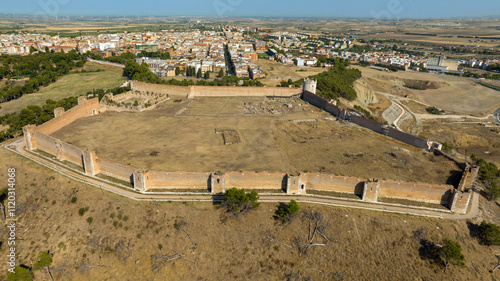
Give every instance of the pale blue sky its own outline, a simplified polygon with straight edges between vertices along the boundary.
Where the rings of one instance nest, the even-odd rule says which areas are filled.
[[[333,17],[393,18],[466,17],[500,16],[500,0],[356,0],[311,0],[307,1],[301,0],[183,0],[172,1],[166,0],[161,1],[135,0],[25,0],[18,1],[9,0],[0,0],[0,13],[26,14],[31,15],[35,14],[45,16],[62,15],[139,16],[221,16],[231,17],[252,16],[277,17]]]

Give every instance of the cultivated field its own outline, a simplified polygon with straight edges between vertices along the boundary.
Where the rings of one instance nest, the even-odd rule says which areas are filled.
[[[83,68],[88,71],[93,71],[97,69],[101,69],[106,70],[100,72],[78,73],[71,73],[61,77],[55,82],[35,93],[25,95],[18,99],[3,103],[0,104],[0,115],[17,112],[29,105],[44,105],[46,100],[49,99],[58,100],[64,98],[82,95],[92,90],[101,88],[106,89],[117,87],[127,80],[122,75],[122,70],[118,68],[109,66],[102,66],[88,61]]]
[[[185,101],[179,104],[171,102],[156,110],[139,113],[123,113],[107,112],[98,116],[81,119],[53,135],[83,148],[96,150],[99,155],[141,168],[175,171],[260,171],[297,173],[303,171],[328,173],[365,178],[391,179],[456,184],[460,173],[459,168],[445,159],[422,151],[370,131],[332,120],[325,120],[329,115],[297,99],[233,98],[205,98]],[[243,142],[224,146],[222,135],[216,134],[215,129],[235,129]]]
[[[301,213],[292,223],[284,225],[273,219],[279,204],[264,203],[255,211],[236,219],[224,221],[225,214],[211,203],[194,203],[138,202],[69,180],[55,172],[0,148],[0,170],[16,167],[17,232],[16,249],[17,263],[32,267],[40,252],[49,250],[54,256],[50,269],[55,280],[119,280],[340,280],[415,280],[416,275],[421,280],[494,280],[500,278],[500,272],[488,273],[497,263],[498,247],[481,245],[471,232],[483,219],[500,225],[500,209],[492,202],[481,201],[481,215],[472,221],[458,220],[451,221],[316,205],[301,204]],[[460,242],[465,259],[465,267],[451,265],[444,274],[444,266],[422,257],[421,238],[442,245],[446,237]],[[322,232],[329,241],[317,234],[312,242],[326,245],[310,247],[307,254],[300,256],[294,242],[295,238],[304,243],[308,240],[308,219],[303,217],[304,211],[320,212],[323,216]],[[151,256],[157,254],[170,255],[181,254],[186,258],[170,261],[153,273]],[[34,271],[35,280],[51,280],[45,269]],[[0,247],[0,263],[5,265],[9,247]],[[128,255],[118,247],[121,242],[135,256],[123,261]],[[0,232],[1,241],[7,243],[7,228],[1,227]],[[0,173],[0,182],[7,182],[7,173]],[[179,231],[174,226],[182,222],[187,223]],[[7,271],[3,265],[0,278],[5,278]],[[78,209],[87,207],[87,211],[80,217]],[[268,237],[290,246],[284,246],[272,241]],[[187,234],[192,238],[195,248]]]

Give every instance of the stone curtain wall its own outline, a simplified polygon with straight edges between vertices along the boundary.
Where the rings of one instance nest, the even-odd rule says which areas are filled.
[[[138,169],[132,166],[123,164],[118,162],[97,156],[96,162],[97,166],[96,168],[99,170],[99,174],[101,174],[115,178],[124,181],[132,183],[132,176],[134,172]]]
[[[35,131],[33,136],[36,140],[37,146],[33,148],[33,150],[38,149],[45,152],[55,156],[57,155],[57,149],[56,144],[59,140],[50,136],[44,134],[38,131]]]
[[[79,105],[72,108],[66,112],[62,108],[63,112],[58,114],[58,116],[45,123],[41,125],[36,127],[36,130],[45,134],[50,135],[80,118],[94,115],[94,109],[96,115],[105,111],[106,107],[99,104],[98,98],[82,101],[84,97],[80,97],[79,100]],[[57,111],[61,111],[58,107]]]
[[[224,175],[226,188],[236,187],[240,188],[251,189],[275,190],[278,192],[286,189],[286,174],[284,173],[253,172],[229,172]]]
[[[358,194],[362,194],[363,190],[364,180],[358,178],[350,177],[337,176],[325,174],[311,173],[306,173],[301,175],[301,183],[305,185],[307,189],[314,189],[319,190],[332,191],[342,193]]]
[[[186,86],[188,87],[159,84],[154,84],[136,81],[132,81],[131,86],[133,91],[137,90],[138,91],[154,93],[168,94],[172,96],[183,96],[187,98],[202,97],[226,97],[249,96],[257,96],[262,97],[266,96],[281,97],[289,97],[302,94],[302,90],[298,88],[262,87],[247,87],[225,86]]]
[[[149,171],[145,172],[145,190],[158,189],[180,189],[184,190],[195,189],[204,189],[208,191],[210,187],[209,181],[210,173],[182,172]]]
[[[450,185],[441,185],[421,183],[404,182],[387,180],[379,180],[379,197],[410,200],[428,203],[439,204],[444,205],[449,203],[454,187]]]

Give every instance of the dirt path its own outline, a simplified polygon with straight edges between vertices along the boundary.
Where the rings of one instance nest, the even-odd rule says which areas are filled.
[[[105,61],[96,60],[89,58],[88,57],[88,61],[89,61],[101,64],[108,65],[121,68],[125,68],[125,65],[120,64],[116,63],[109,62]]]
[[[132,188],[124,186],[119,187],[117,184],[95,177],[86,175],[82,172],[77,172],[63,165],[53,162],[36,154],[25,151],[25,146],[24,139],[20,138],[9,144],[4,146],[7,150],[25,157],[43,166],[53,170],[73,180],[105,190],[134,200],[143,201],[221,201],[223,197],[220,195],[214,195],[207,193],[198,194],[192,193],[171,193],[167,194],[157,193],[151,193],[145,194],[136,192]],[[421,207],[384,203],[370,203],[357,200],[342,198],[337,198],[315,195],[299,196],[277,195],[261,195],[259,201],[273,203],[286,201],[293,199],[299,202],[360,209],[412,215],[446,219],[468,219],[476,217],[479,212],[479,196],[475,191],[472,196],[472,203],[469,213],[465,215],[455,214],[448,210],[440,210]]]
[[[495,118],[496,122],[500,123],[500,108],[494,114],[488,115],[484,117],[478,117],[467,115],[450,115],[442,114],[444,115],[424,114],[420,114],[412,112],[409,108],[401,103],[403,101],[408,101],[415,102],[421,104],[425,106],[431,106],[423,102],[386,93],[379,92],[377,93],[383,95],[391,100],[391,102],[400,108],[402,111],[401,115],[397,118],[393,122],[397,129],[401,131],[402,130],[398,127],[398,123],[406,112],[414,117],[416,122],[414,127],[416,128],[422,125],[423,120],[442,119],[448,119],[479,120],[486,120],[491,117]]]

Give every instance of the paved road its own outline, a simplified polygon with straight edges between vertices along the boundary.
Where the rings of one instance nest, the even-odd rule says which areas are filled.
[[[205,201],[210,202],[222,200],[223,197],[219,195],[189,193],[177,194],[172,193],[168,194],[154,193],[145,194],[137,192],[130,188],[124,186],[120,187],[116,184],[96,177],[87,176],[80,172],[75,171],[61,164],[25,150],[25,144],[22,138],[3,146],[10,151],[21,155],[41,165],[51,169],[73,180],[105,190],[134,200],[143,201]],[[312,195],[302,196],[276,195],[271,194],[267,195],[260,195],[259,201],[273,203],[287,201],[293,199],[299,202],[334,206],[386,212],[447,219],[468,219],[476,217],[479,212],[479,194],[474,192],[472,200],[472,205],[468,214],[462,215],[452,213],[448,210],[439,210],[421,207],[399,205],[384,203],[368,203],[363,201]]]
[[[493,115],[494,118],[496,122],[500,124],[500,107]]]
[[[405,109],[400,105],[396,102],[393,103],[397,106],[397,107],[401,109],[401,113],[394,121],[394,126],[400,131],[402,131],[398,124],[401,119],[406,113]]]

